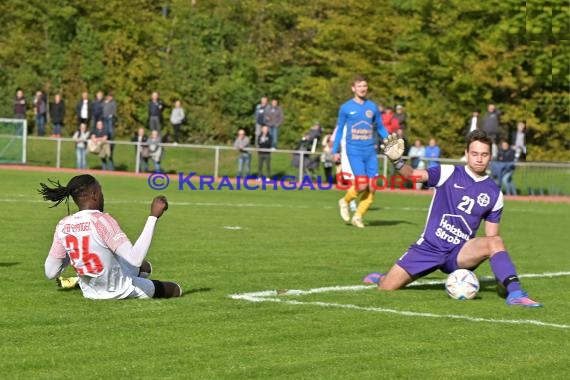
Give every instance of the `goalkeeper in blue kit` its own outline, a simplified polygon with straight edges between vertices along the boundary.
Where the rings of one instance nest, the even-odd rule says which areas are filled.
[[[346,179],[350,180],[353,185],[347,192],[345,196],[339,200],[340,214],[343,220],[359,228],[364,228],[363,217],[373,202],[375,189],[371,184],[371,179],[378,175],[378,160],[375,146],[377,143],[374,131],[376,127],[379,136],[383,139],[387,137],[388,133],[383,125],[380,111],[375,103],[367,99],[368,85],[366,79],[360,75],[352,80],[352,91],[355,96],[340,107],[337,124],[337,132],[332,151],[336,162],[340,158],[342,170]],[[348,203],[361,196],[357,210],[351,218]]]

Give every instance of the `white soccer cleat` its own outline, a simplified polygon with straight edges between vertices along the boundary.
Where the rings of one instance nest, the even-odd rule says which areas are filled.
[[[338,203],[339,204],[340,214],[341,218],[346,222],[348,223],[350,220],[350,214],[349,207],[347,203],[344,199],[345,198],[341,198]]]
[[[362,218],[360,216],[356,216],[356,215],[352,217],[351,224],[356,227],[359,228],[365,228]]]

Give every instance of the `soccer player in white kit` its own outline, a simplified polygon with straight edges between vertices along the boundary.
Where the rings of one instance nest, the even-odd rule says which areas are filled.
[[[113,217],[104,212],[104,197],[100,184],[93,176],[84,174],[72,178],[65,187],[58,182],[51,181],[52,187],[42,183],[39,191],[44,200],[54,202],[53,208],[64,201],[68,203],[70,196],[78,207],[79,211],[60,220],[55,231],[52,245],[45,263],[45,274],[48,279],[53,279],[60,275],[69,264],[73,267],[79,278],[78,282],[85,298],[91,299],[162,298],[178,297],[182,295],[182,288],[174,282],[165,282],[143,278],[151,272],[150,264],[145,260],[157,221],[169,207],[165,196],[156,196],[151,205],[150,215],[139,238],[133,245]]]

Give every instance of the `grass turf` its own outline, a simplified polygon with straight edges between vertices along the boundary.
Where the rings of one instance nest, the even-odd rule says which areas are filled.
[[[321,379],[404,378],[477,378],[493,376],[499,378],[568,378],[570,329],[414,316],[390,313],[270,302],[258,303],[229,299],[230,294],[272,289],[303,289],[339,285],[358,285],[362,276],[373,270],[386,270],[421,232],[431,197],[381,193],[367,216],[368,229],[360,230],[344,225],[337,214],[338,191],[176,191],[172,185],[165,193],[172,205],[159,222],[148,258],[154,263],[155,278],[181,282],[186,296],[172,300],[95,302],[83,299],[79,291],[61,291],[43,277],[43,262],[51,243],[55,224],[67,211],[63,205],[53,210],[37,196],[38,182],[57,177],[65,184],[72,174],[0,171],[3,179],[1,200],[4,229],[0,267],[1,294],[0,367],[4,378],[134,378]],[[525,288],[546,306],[538,310],[506,307],[491,286],[484,287],[475,301],[448,300],[442,286],[430,285],[392,293],[380,293],[372,289],[355,292],[335,292],[285,298],[302,302],[322,302],[365,307],[504,320],[535,320],[547,323],[570,325],[569,296],[570,276],[523,279]],[[520,273],[569,272],[567,224],[570,204],[506,202],[501,231]],[[107,207],[133,242],[139,235],[149,210],[150,201],[157,193],[149,189],[145,179],[100,175]],[[492,275],[486,262],[476,271],[479,276]],[[429,279],[444,279],[444,275],[436,272]]]

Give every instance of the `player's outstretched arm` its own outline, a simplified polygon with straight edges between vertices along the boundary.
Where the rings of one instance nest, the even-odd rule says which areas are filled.
[[[168,208],[168,202],[165,196],[160,195],[154,198],[151,204],[150,215],[144,227],[142,232],[133,246],[128,240],[121,244],[116,251],[117,254],[123,257],[131,264],[137,267],[140,267],[148,252],[152,239],[156,222]]]
[[[405,148],[404,140],[398,137],[397,133],[393,133],[383,140],[383,144],[381,144],[381,148],[386,156],[391,160],[396,170],[403,176],[409,178],[414,178],[415,181],[420,182],[427,182],[428,178],[428,172],[425,170],[421,170],[413,169],[410,165],[406,164],[402,158]]]

